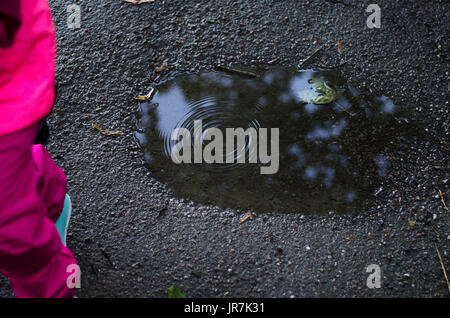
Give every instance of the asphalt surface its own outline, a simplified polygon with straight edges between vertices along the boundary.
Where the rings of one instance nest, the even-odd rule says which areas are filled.
[[[77,290],[77,297],[166,297],[167,288],[174,283],[189,297],[448,297],[449,293],[436,249],[440,251],[444,263],[450,271],[450,215],[437,195],[440,189],[450,206],[449,172],[448,40],[449,4],[444,1],[376,1],[381,6],[381,29],[367,29],[365,7],[374,1],[242,1],[156,1],[150,4],[134,5],[119,1],[73,1],[81,6],[81,29],[67,28],[67,1],[51,0],[58,41],[57,79],[60,95],[49,121],[51,136],[48,150],[66,173],[74,207],[73,219],[69,230],[68,245],[76,256],[82,271],[81,289]],[[133,139],[134,118],[138,104],[132,99],[136,94],[145,93],[153,82],[167,78],[173,72],[208,70],[218,65],[267,63],[277,58],[280,65],[296,65],[317,49],[316,37],[323,41],[323,50],[311,59],[303,68],[338,66],[350,83],[390,97],[399,105],[410,108],[412,117],[423,123],[424,137],[418,140],[405,140],[392,155],[392,171],[380,185],[382,191],[367,202],[363,210],[356,215],[258,214],[239,225],[239,221],[247,212],[200,205],[173,196],[165,185],[151,178],[143,163],[143,155]],[[370,263],[381,266],[381,289],[368,289],[366,268]],[[124,131],[125,136],[104,136],[91,127],[94,123],[105,129]],[[12,297],[12,292],[6,279],[0,280],[0,297]],[[168,60],[168,68],[158,75],[152,71],[164,61]],[[336,42],[342,42],[342,54],[338,53]]]

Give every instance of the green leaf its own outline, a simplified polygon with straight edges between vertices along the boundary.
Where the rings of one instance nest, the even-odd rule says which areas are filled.
[[[169,287],[167,293],[168,291],[168,298],[186,298],[186,297],[177,286],[173,285]]]
[[[315,92],[319,94],[318,96],[310,99],[309,102],[316,104],[327,104],[332,102],[336,100],[343,91],[342,89],[338,88],[336,88],[332,85],[328,83],[323,79],[319,78],[314,78],[310,80],[309,79],[309,83],[315,86]]]

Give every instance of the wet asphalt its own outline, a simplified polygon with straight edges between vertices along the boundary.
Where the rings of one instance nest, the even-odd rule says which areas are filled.
[[[449,297],[449,292],[436,249],[440,251],[443,262],[450,271],[450,215],[437,194],[439,189],[450,206],[449,175],[449,107],[448,103],[449,49],[447,40],[450,5],[444,1],[326,1],[162,1],[138,5],[115,1],[72,1],[81,6],[81,29],[67,28],[67,1],[50,0],[58,39],[57,79],[60,94],[49,122],[51,134],[48,150],[67,174],[69,192],[75,205],[67,244],[81,265],[82,281],[77,297],[166,297],[167,288],[174,283],[189,297]],[[280,66],[297,65],[318,48],[317,38],[321,38],[323,49],[306,63],[303,68],[338,67],[350,83],[360,88],[391,97],[396,104],[409,109],[413,118],[423,124],[423,138],[403,141],[392,155],[392,169],[380,185],[381,192],[369,199],[358,214],[339,216],[331,212],[325,215],[258,213],[240,225],[239,220],[249,212],[201,205],[174,196],[168,187],[154,179],[143,164],[143,155],[133,139],[134,119],[137,109],[133,96],[148,92],[149,86],[177,72],[208,70],[220,65],[269,63],[275,59]],[[367,29],[365,8],[372,2],[379,4],[382,16],[380,29]],[[368,289],[366,268],[371,263],[381,267],[381,289]],[[104,136],[91,127],[94,123],[107,130],[124,131],[124,136]],[[6,280],[0,278],[0,297],[11,297],[12,293]],[[159,74],[153,72],[166,59],[169,67]],[[337,40],[342,42],[342,54],[337,51]]]

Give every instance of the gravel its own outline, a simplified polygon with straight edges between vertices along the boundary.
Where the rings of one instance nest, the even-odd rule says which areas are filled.
[[[77,297],[166,297],[167,288],[174,283],[189,297],[448,297],[449,293],[436,250],[438,248],[446,265],[450,267],[450,217],[437,193],[440,188],[450,206],[449,171],[448,43],[443,35],[448,34],[449,4],[444,1],[377,1],[382,10],[381,29],[367,29],[365,8],[373,1],[242,1],[156,1],[150,4],[134,5],[118,1],[76,1],[81,7],[81,29],[67,28],[67,1],[50,0],[58,41],[57,81],[60,95],[49,121],[51,136],[48,148],[55,160],[66,172],[74,210],[67,243],[76,256],[82,271],[81,289],[77,290]],[[406,139],[392,158],[393,169],[380,186],[383,190],[356,215],[257,214],[241,225],[239,221],[247,212],[202,205],[175,197],[165,185],[152,178],[143,164],[143,155],[133,139],[134,119],[137,105],[132,96],[147,92],[151,84],[179,72],[209,70],[218,65],[267,63],[277,58],[280,65],[297,65],[317,49],[316,37],[322,39],[323,47],[303,68],[338,67],[354,86],[389,96],[399,105],[410,108],[412,117],[424,123],[424,138],[416,141]],[[366,268],[370,263],[381,266],[381,289],[368,289]],[[94,123],[105,129],[124,131],[125,136],[104,136],[91,127]],[[0,280],[0,297],[13,296],[6,279]],[[152,71],[168,60],[168,68],[159,75]],[[343,52],[338,54],[336,42],[341,40]]]

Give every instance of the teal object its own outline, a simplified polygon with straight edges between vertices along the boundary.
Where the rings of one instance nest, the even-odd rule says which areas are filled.
[[[71,200],[68,194],[66,194],[65,197],[63,210],[60,216],[56,222],[55,221],[55,225],[61,237],[63,244],[66,245],[66,243],[67,231],[71,214],[72,210],[72,207]]]

